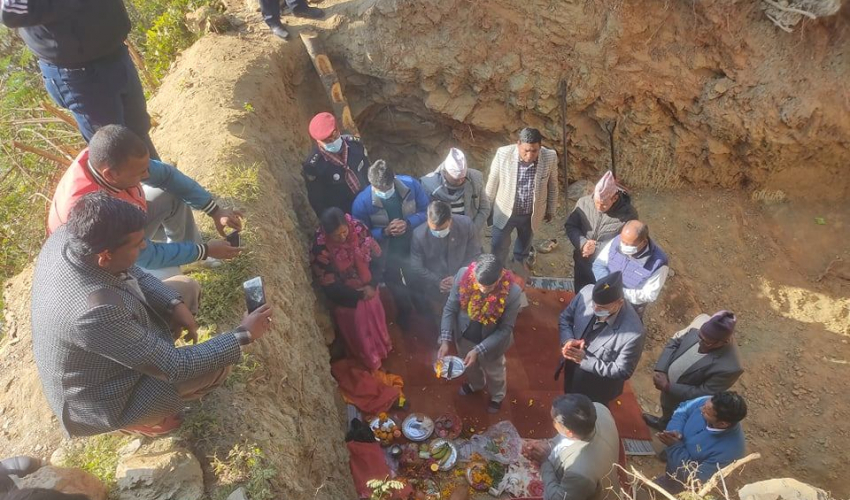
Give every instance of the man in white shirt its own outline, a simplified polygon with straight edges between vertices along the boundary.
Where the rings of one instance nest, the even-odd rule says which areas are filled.
[[[619,235],[607,243],[595,260],[592,269],[597,281],[611,273],[618,271],[623,273],[624,298],[633,305],[641,318],[647,305],[657,299],[669,273],[668,257],[650,238],[648,226],[639,220],[632,220],[625,224]]]

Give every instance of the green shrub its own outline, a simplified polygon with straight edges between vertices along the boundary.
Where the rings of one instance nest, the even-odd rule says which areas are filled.
[[[166,74],[172,62],[180,52],[191,45],[198,37],[187,28],[185,21],[185,14],[210,3],[210,0],[175,0],[169,3],[162,13],[155,18],[145,34],[145,40],[143,48],[148,69],[155,78],[160,79]],[[136,0],[138,4],[143,0]]]

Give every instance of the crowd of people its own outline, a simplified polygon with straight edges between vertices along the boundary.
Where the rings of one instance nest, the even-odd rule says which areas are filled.
[[[160,158],[149,135],[150,122],[139,77],[124,43],[130,24],[122,1],[48,3],[44,0],[2,0],[1,22],[18,31],[37,57],[49,95],[59,105],[71,111],[87,144],[56,185],[47,216],[49,235],[37,259],[32,286],[32,345],[46,398],[65,432],[73,437],[115,432],[159,436],[179,428],[184,403],[202,397],[223,383],[245,346],[264,336],[272,324],[272,305],[268,303],[246,315],[237,327],[197,344],[200,284],[182,273],[181,266],[196,262],[213,267],[242,251],[225,237],[242,228],[243,213],[220,205],[211,192]],[[515,143],[496,149],[487,175],[469,166],[465,152],[451,147],[444,161],[421,179],[405,175],[383,160],[371,162],[360,138],[343,134],[331,113],[320,113],[311,120],[308,131],[315,144],[302,169],[308,199],[319,221],[311,249],[310,268],[330,307],[347,354],[369,370],[377,371],[393,348],[380,289],[387,288],[403,332],[418,315],[435,319],[434,352],[426,355],[442,358],[454,351],[463,359],[466,379],[458,389],[461,396],[488,391],[487,411],[498,414],[507,392],[506,353],[513,343],[515,322],[524,302],[523,280],[510,269],[531,269],[535,234],[556,216],[559,196],[558,157],[535,128],[522,128]],[[644,352],[644,312],[658,298],[669,272],[668,257],[639,218],[628,191],[608,171],[571,211],[564,225],[573,250],[575,296],[558,318],[560,337],[558,376],[564,376],[564,393],[551,404],[555,439],[533,443],[528,455],[540,464],[547,498],[594,498],[617,460],[620,440],[608,405],[620,395]],[[666,448],[667,473],[657,481],[674,493],[695,473],[701,481],[745,452],[740,422],[748,413],[745,399],[730,390],[743,371],[734,336],[736,316],[727,310],[700,316],[670,339],[656,365],[653,381],[660,394],[661,416],[643,415]],[[278,1],[261,1],[264,19],[276,36],[287,38]],[[210,217],[220,237],[204,241],[195,223],[193,210]],[[325,14],[302,0],[286,1],[293,15],[317,19]],[[488,226],[491,234],[488,253],[483,248]],[[20,494],[13,498],[61,498]]]

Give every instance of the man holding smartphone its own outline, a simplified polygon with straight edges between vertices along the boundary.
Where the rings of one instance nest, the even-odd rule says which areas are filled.
[[[96,191],[80,198],[71,210],[68,221],[48,238],[37,260],[32,289],[32,316],[33,350],[46,398],[66,432],[72,436],[87,436],[116,431],[152,436],[165,434],[178,428],[181,420],[178,413],[188,400],[199,399],[223,383],[234,364],[241,360],[241,347],[261,338],[270,328],[271,308],[265,304],[246,316],[238,327],[200,344],[177,348],[174,342],[181,337],[195,344],[198,327],[193,315],[179,293],[133,264],[145,246],[145,213],[136,206],[102,191]]]

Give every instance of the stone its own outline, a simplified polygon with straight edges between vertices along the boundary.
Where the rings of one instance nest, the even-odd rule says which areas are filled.
[[[128,443],[118,450],[118,454],[121,456],[131,455],[137,452],[141,447],[142,443],[140,439],[134,439]]]
[[[207,5],[199,8],[192,12],[186,14],[185,18],[187,27],[195,34],[203,34],[208,32],[221,33],[226,31],[232,28],[230,20],[224,15],[218,12],[212,7]]]
[[[827,492],[791,478],[783,478],[762,481],[746,485],[738,491],[740,500],[829,500],[829,496]]]
[[[577,202],[579,198],[592,193],[595,185],[592,181],[582,179],[571,184],[569,186],[567,190],[567,197],[569,201]]]
[[[117,487],[116,496],[117,500],[163,500],[167,499],[192,500],[200,500],[204,494],[203,474],[199,461],[192,453],[178,445],[175,439],[160,439],[130,455],[120,458],[116,472]]]
[[[515,113],[511,113],[503,104],[493,101],[483,103],[476,107],[469,119],[469,123],[476,127],[494,132],[502,132],[509,126],[513,126],[515,119]]]
[[[230,494],[227,498],[227,500],[250,500],[244,488],[243,487],[239,487]]]
[[[46,466],[23,478],[14,480],[18,489],[29,488],[42,488],[56,490],[68,494],[82,494],[87,496],[92,500],[107,500],[107,490],[103,483],[93,475],[80,469]]]

